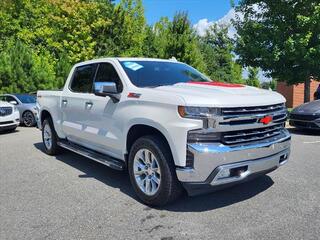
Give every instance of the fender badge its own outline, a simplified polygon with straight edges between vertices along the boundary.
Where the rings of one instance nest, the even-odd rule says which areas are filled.
[[[140,98],[141,94],[137,93],[129,92],[131,93],[128,93],[127,97],[130,98]]]

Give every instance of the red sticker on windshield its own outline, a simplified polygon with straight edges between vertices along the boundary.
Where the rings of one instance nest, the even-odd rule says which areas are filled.
[[[236,88],[240,87],[244,87],[244,85],[238,84],[225,83],[221,82],[194,82],[191,81],[187,83],[202,85],[214,86],[223,87]]]

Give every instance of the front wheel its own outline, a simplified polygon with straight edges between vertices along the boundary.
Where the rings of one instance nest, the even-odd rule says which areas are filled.
[[[24,112],[22,117],[23,123],[26,127],[31,127],[35,126],[36,123],[35,118],[32,112],[28,111],[25,111],[27,112]]]
[[[145,203],[149,205],[156,206],[164,205],[178,198],[182,191],[181,185],[177,178],[171,153],[169,148],[162,138],[154,135],[141,137],[132,146],[129,154],[128,165],[128,169],[132,185],[139,198]]]

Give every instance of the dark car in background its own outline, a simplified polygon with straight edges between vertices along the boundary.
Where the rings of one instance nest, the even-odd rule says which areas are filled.
[[[37,115],[36,100],[36,96],[28,94],[3,94],[1,95],[0,96],[0,101],[4,101],[13,104],[19,110],[20,116],[20,123],[28,127],[31,127],[36,125]]]
[[[316,100],[308,103],[303,104],[293,109],[293,110],[290,114],[289,124],[297,128],[304,129],[313,129],[320,130],[320,100]]]

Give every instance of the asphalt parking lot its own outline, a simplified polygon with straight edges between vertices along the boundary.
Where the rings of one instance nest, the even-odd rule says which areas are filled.
[[[310,133],[306,135],[300,132],[292,131],[292,153],[288,164],[268,175],[247,183],[222,191],[192,198],[184,196],[178,201],[161,209],[152,209],[140,203],[135,196],[126,173],[116,171],[67,151],[54,158],[43,153],[40,131],[34,128],[19,127],[17,131],[0,135],[0,239],[159,239],[308,239],[320,239],[320,135]]]

